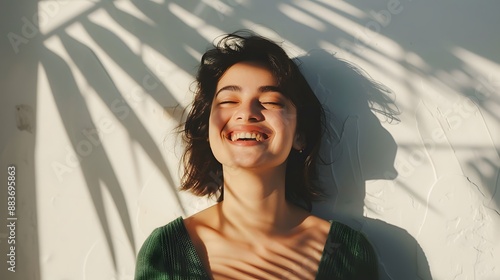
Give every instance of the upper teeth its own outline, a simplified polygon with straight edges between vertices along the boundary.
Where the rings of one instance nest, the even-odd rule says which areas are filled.
[[[238,133],[232,133],[231,136],[231,141],[235,141],[239,139],[254,139],[257,141],[262,141],[263,137],[261,134],[262,133],[250,132],[240,132]]]

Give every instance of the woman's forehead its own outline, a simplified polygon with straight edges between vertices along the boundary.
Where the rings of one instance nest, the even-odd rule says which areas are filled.
[[[249,62],[239,62],[229,67],[223,74],[219,79],[217,85],[217,91],[221,88],[229,85],[233,85],[241,87],[246,86],[250,87],[252,86],[257,88],[264,86],[277,86],[278,82],[275,76],[271,70],[267,67],[261,63]]]

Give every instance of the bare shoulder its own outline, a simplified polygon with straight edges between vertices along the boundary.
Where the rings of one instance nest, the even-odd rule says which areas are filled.
[[[320,243],[325,243],[328,237],[331,227],[331,223],[328,221],[318,217],[311,214],[304,221],[304,227],[309,234],[310,237],[316,238],[322,242]]]
[[[316,231],[326,234],[328,234],[329,231],[331,227],[331,223],[330,222],[319,217],[314,215],[307,211],[302,209],[298,209],[296,213],[292,214],[297,217],[301,217],[302,222],[301,222],[300,226],[304,229]]]
[[[184,224],[189,233],[191,237],[196,237],[201,234],[208,229],[213,229],[217,221],[218,217],[215,212],[216,211],[215,207],[216,205],[207,208],[203,210],[184,219]]]
[[[331,223],[330,222],[326,220],[311,214],[309,214],[311,215],[307,218],[312,222],[310,223],[318,227],[323,228],[329,229],[331,227]]]
[[[295,217],[300,216],[301,221],[295,229],[293,234],[296,244],[309,244],[313,245],[317,250],[322,251],[325,244],[328,238],[329,233],[331,228],[331,223],[328,221],[316,216],[305,210],[299,208],[299,211],[294,211],[291,214],[295,216]],[[300,245],[293,245],[298,246]]]

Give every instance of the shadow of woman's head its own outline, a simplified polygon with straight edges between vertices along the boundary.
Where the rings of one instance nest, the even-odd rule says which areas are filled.
[[[320,165],[320,183],[330,195],[326,201],[315,205],[315,212],[325,218],[339,220],[357,229],[368,233],[380,259],[381,279],[409,279],[418,275],[423,279],[432,279],[425,255],[416,240],[404,230],[382,221],[365,217],[363,211],[365,204],[365,181],[381,179],[391,180],[398,177],[394,165],[397,148],[396,142],[386,129],[382,126],[382,122],[398,122],[399,111],[395,105],[392,91],[381,84],[374,81],[366,74],[352,64],[338,58],[324,50],[316,50],[298,58],[301,70],[321,102],[327,114],[326,121],[330,131],[322,144],[322,157],[331,164]]]
[[[376,82],[352,64],[338,58],[324,50],[314,50],[298,58],[298,63],[304,75],[325,109],[328,132],[322,143],[321,154],[322,158],[327,164],[319,167],[319,184],[328,192],[328,197],[323,206],[319,206],[324,215],[329,216],[347,215],[353,217],[361,217],[363,212],[365,193],[365,181],[381,179],[391,180],[397,178],[397,172],[394,167],[397,146],[395,141],[388,131],[382,126],[381,122],[393,123],[400,121],[397,117],[399,112],[394,103],[394,96],[391,90],[381,84]]]

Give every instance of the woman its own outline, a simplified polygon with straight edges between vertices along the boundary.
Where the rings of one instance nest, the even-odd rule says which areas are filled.
[[[203,55],[197,78],[197,89],[194,102],[185,124],[183,132],[187,145],[184,157],[185,172],[181,188],[202,196],[218,196],[218,203],[186,219],[181,217],[153,231],[139,252],[136,270],[136,279],[377,279],[377,262],[372,247],[363,235],[338,222],[329,222],[310,214],[311,202],[325,195],[312,182],[315,175],[315,163],[324,126],[322,107],[296,65],[276,43],[262,37],[246,33],[234,33],[226,36],[213,48]]]

